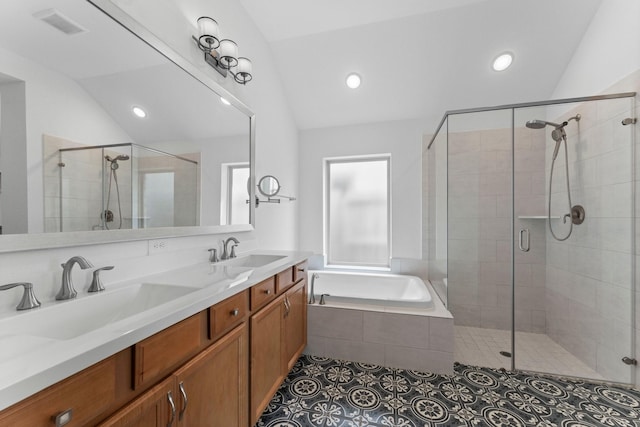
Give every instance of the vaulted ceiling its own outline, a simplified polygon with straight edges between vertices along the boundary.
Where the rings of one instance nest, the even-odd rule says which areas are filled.
[[[383,121],[419,118],[431,123],[437,121],[446,110],[549,99],[599,5],[600,0],[324,0],[240,0],[269,43],[281,75],[287,97],[299,128],[304,129]],[[492,60],[503,51],[514,52],[515,59],[512,67],[502,73],[491,70]],[[350,71],[362,75],[362,86],[355,90],[347,89],[345,78]]]

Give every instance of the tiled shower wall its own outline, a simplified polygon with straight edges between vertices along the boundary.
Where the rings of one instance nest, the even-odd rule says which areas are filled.
[[[449,308],[453,312],[456,324],[508,330],[511,326],[511,208],[512,140],[511,128],[449,132],[448,173],[449,177],[448,196],[448,254]],[[516,253],[516,328],[521,331],[543,332],[545,327],[544,304],[544,273],[545,251],[542,220],[516,220],[516,227],[530,228],[532,237],[530,253]],[[544,196],[544,136],[526,129],[516,129],[516,137],[519,143],[514,155],[516,171],[516,191],[523,196],[516,198],[516,215],[542,215]]]
[[[631,341],[633,326],[631,300],[632,292],[633,238],[632,172],[635,166],[631,146],[633,126],[622,126],[621,119],[633,116],[631,98],[587,102],[577,106],[555,119],[561,121],[580,112],[582,118],[577,126],[573,122],[567,126],[572,203],[584,205],[586,213],[585,223],[574,227],[571,237],[563,242],[558,242],[547,232],[547,263],[546,286],[547,334],[554,340],[606,378],[613,381],[628,382],[631,368],[620,361],[623,356],[632,356]],[[552,216],[562,216],[567,210],[563,160],[556,164],[552,191],[553,201]],[[562,225],[561,220],[553,220],[554,229],[559,236],[565,236],[568,228]],[[547,141],[547,175],[551,164],[553,141]]]

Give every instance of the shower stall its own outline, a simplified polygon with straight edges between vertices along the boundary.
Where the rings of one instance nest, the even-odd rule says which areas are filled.
[[[45,192],[55,195],[50,206],[45,206],[46,231],[71,231],[137,229],[156,227],[192,226],[199,224],[199,159],[182,157],[132,143],[99,146],[83,146],[59,149],[57,183],[50,183],[48,192],[45,178]]]
[[[455,357],[460,363],[549,373],[632,384],[635,343],[636,147],[634,142],[635,92],[609,95],[446,112],[434,136],[426,141],[423,155],[425,199],[424,251],[429,261],[429,279],[454,316],[456,340]]]

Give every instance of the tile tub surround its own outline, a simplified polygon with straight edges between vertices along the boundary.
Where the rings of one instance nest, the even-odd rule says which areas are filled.
[[[390,309],[383,307],[332,303],[322,306],[316,304],[308,306],[308,344],[304,354],[340,358],[400,368],[425,370],[432,372],[447,374],[452,372],[454,343],[453,328],[453,318],[436,297],[436,308],[432,310],[398,309]]]
[[[258,421],[257,427],[290,427],[323,426],[345,427],[366,426],[375,427],[526,426],[587,427],[610,426],[636,426],[640,424],[640,392],[620,387],[598,384],[577,380],[512,372],[457,364],[453,375],[440,375],[418,371],[385,368],[377,365],[302,355]]]

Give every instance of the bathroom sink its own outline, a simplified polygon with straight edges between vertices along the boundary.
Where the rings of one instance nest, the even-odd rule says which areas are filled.
[[[192,287],[144,283],[125,286],[114,290],[109,290],[67,302],[58,303],[54,306],[46,307],[14,316],[0,321],[0,330],[10,332],[21,339],[5,337],[5,340],[19,342],[20,346],[29,346],[41,339],[65,340],[74,338],[98,329],[114,322],[128,318],[154,308],[197,290]],[[0,343],[3,347],[3,336],[0,334]]]
[[[285,256],[279,255],[252,254],[246,256],[230,259],[224,263],[228,265],[254,268],[258,268],[283,259],[285,258]]]

